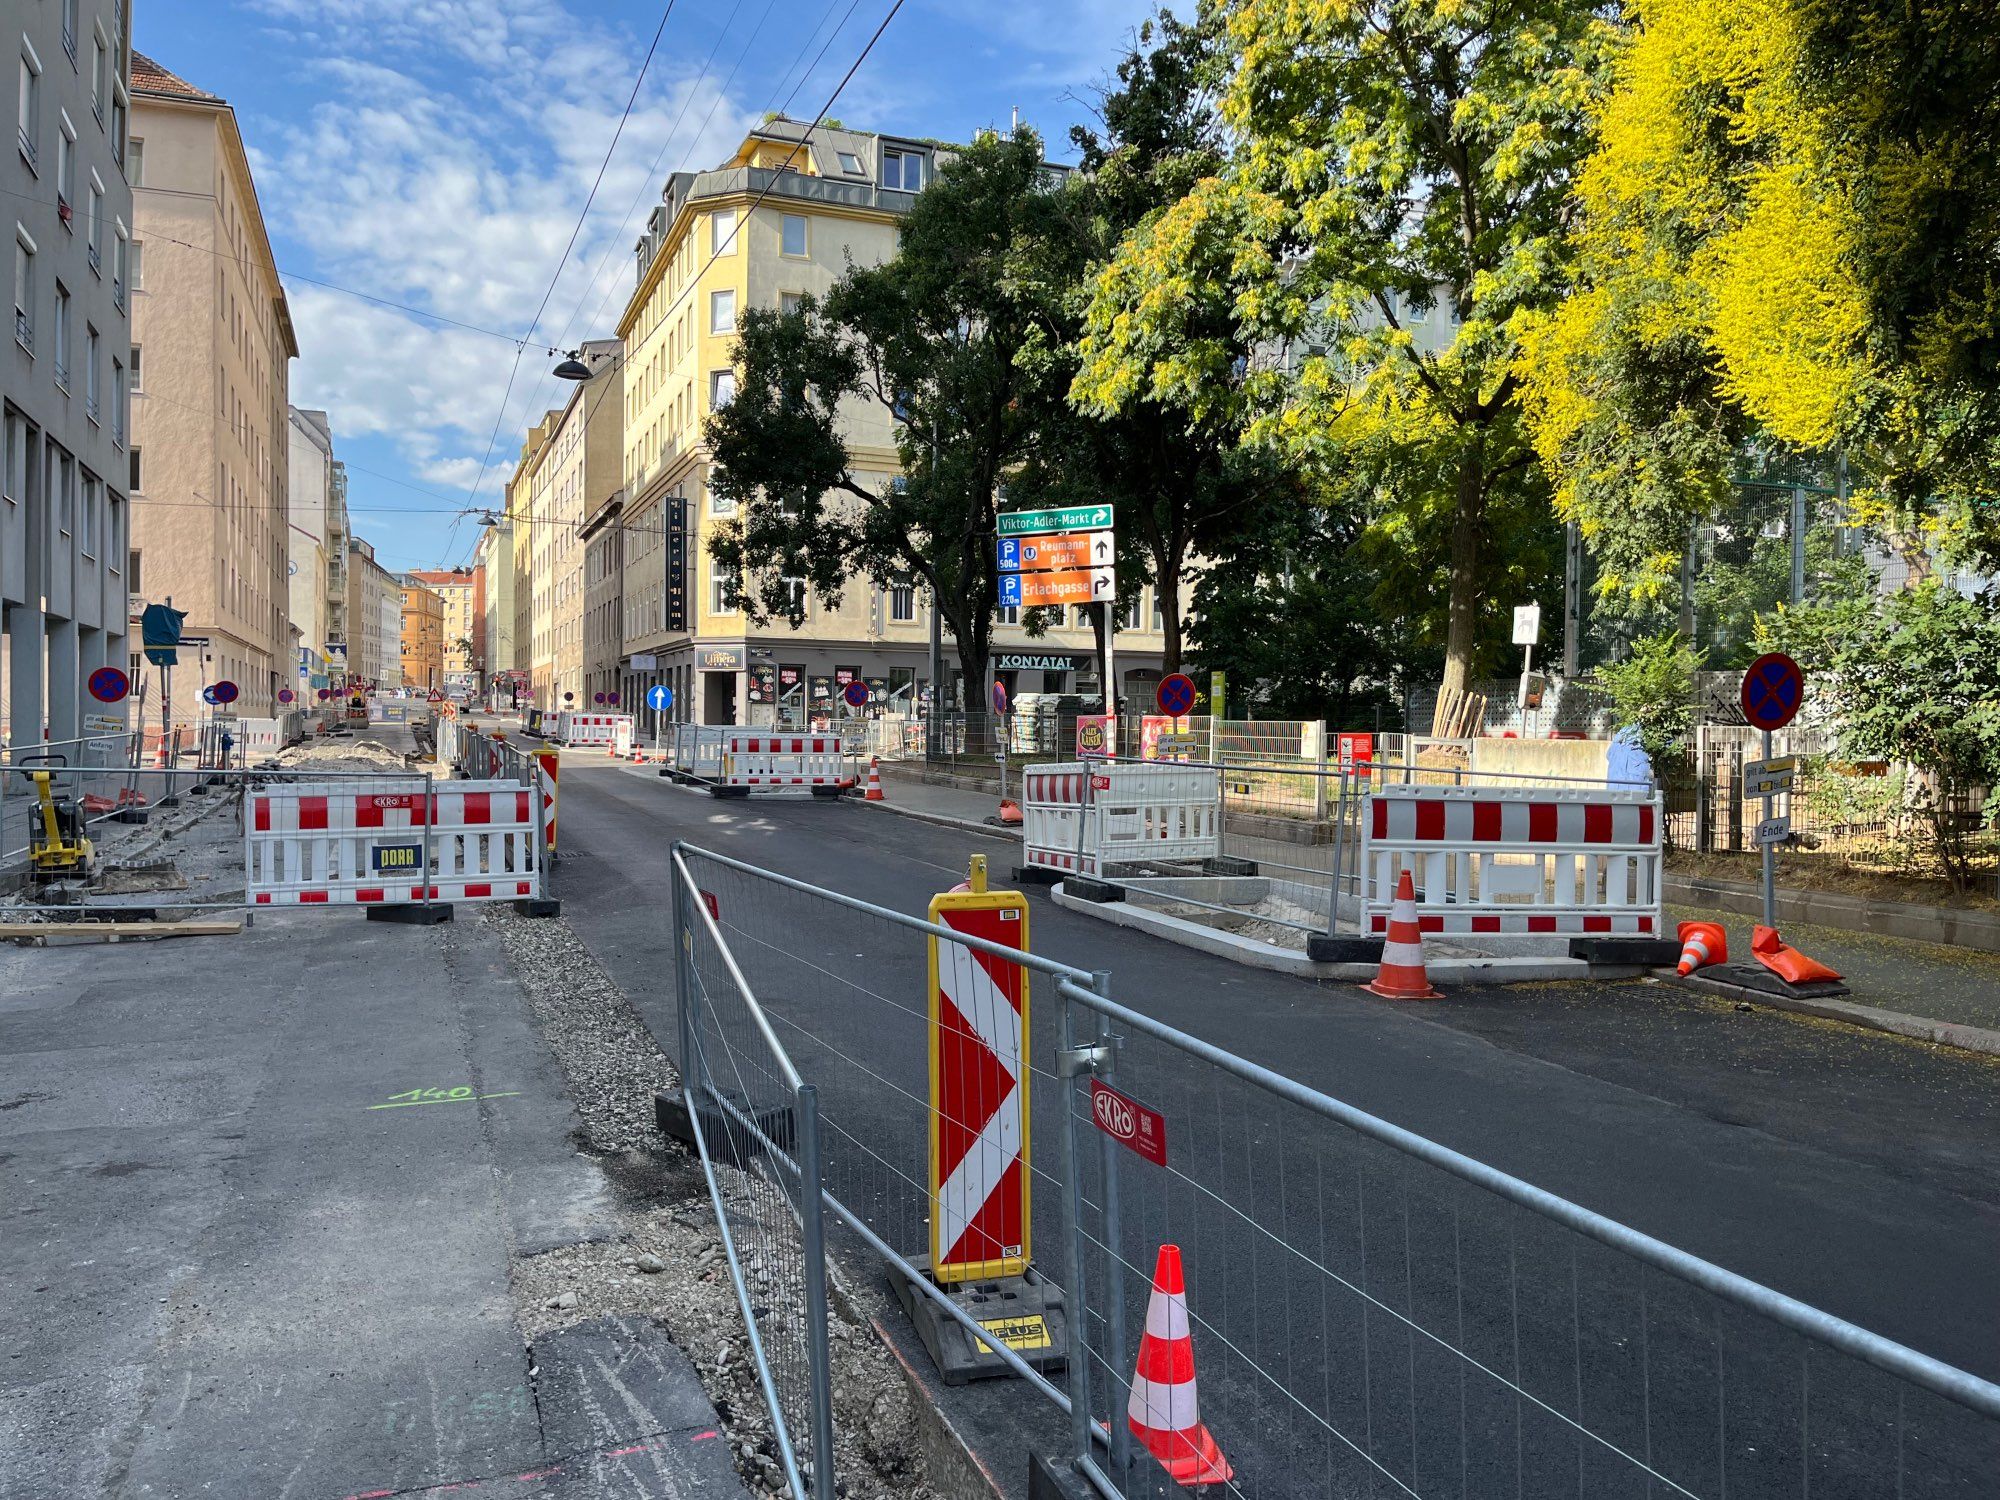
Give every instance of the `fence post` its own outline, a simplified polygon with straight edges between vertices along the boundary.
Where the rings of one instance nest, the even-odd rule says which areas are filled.
[[[1109,1134],[1097,1130],[1103,1174],[1103,1242],[1108,1248],[1106,1254],[1108,1318],[1106,1364],[1110,1372],[1107,1394],[1107,1420],[1109,1428],[1112,1472],[1122,1484],[1130,1463],[1130,1426],[1118,1417],[1130,1397],[1130,1383],[1121,1376],[1127,1351],[1125,1318],[1126,1308],[1118,1171],[1120,1146]],[[1101,1013],[1096,1016],[1096,1041],[1107,1057],[1116,1057],[1109,1018]],[[1092,988],[1102,999],[1111,1000],[1111,974],[1107,971],[1093,971]],[[1079,1308],[1072,1318],[1072,1329],[1088,1317],[1087,1309]],[[1106,1069],[1115,1076],[1115,1063]]]
[[[1343,874],[1345,835],[1349,790],[1347,765],[1343,763],[1339,768],[1339,779],[1332,823],[1333,843],[1330,862],[1329,907],[1326,932],[1330,938],[1338,935],[1338,906]]]
[[[1315,797],[1314,818],[1316,822],[1324,819],[1327,815],[1326,796],[1328,764],[1327,745],[1327,723],[1323,720],[1317,723],[1317,738],[1315,758]]]
[[[681,1074],[683,1101],[691,1111],[694,1107],[694,1086],[692,1074],[692,1009],[695,986],[692,972],[694,961],[693,922],[687,881],[675,873],[673,905],[676,951],[677,1027],[679,1056],[676,1060]],[[684,861],[678,841],[670,854],[669,869],[678,871]]]
[[[815,1500],[835,1500],[835,1453],[833,1433],[833,1399],[828,1342],[828,1314],[823,1229],[823,1200],[820,1129],[816,1086],[801,1083],[796,1095],[807,1351],[812,1409],[812,1486]]]
[[[431,867],[433,852],[433,829],[435,810],[432,774],[426,773],[424,777],[423,840],[423,855],[420,879],[422,883],[421,894],[421,904],[426,907],[431,905],[432,876]]]
[[[531,776],[529,783],[533,813],[533,844],[531,852],[537,873],[536,890],[538,898],[547,899],[550,894],[550,863],[546,856],[544,815],[545,811],[539,779]]]
[[[1061,1078],[1062,1134],[1066,1168],[1069,1228],[1065,1252],[1072,1346],[1066,1369],[1070,1411],[1072,1462],[1078,1469],[1091,1458],[1091,1414],[1089,1396],[1089,1326],[1084,1279],[1082,1153],[1076,1118],[1076,1080],[1072,1075]],[[1058,985],[1056,990],[1061,999],[1061,1055],[1066,1058],[1076,1049],[1074,1006]]]

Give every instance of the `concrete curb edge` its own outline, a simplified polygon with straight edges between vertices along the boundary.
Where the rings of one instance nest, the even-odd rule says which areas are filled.
[[[1834,999],[1814,999],[1776,994],[1697,974],[1681,976],[1669,972],[1662,975],[1663,982],[1683,988],[1799,1014],[1846,1022],[1863,1028],[1984,1055],[2000,1056],[2000,1031],[1925,1018]]]

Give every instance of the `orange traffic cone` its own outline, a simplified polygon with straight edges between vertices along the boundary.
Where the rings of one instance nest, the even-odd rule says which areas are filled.
[[[1160,1246],[1128,1407],[1128,1422],[1131,1432],[1163,1465],[1173,1481],[1186,1487],[1228,1483],[1234,1471],[1199,1418],[1193,1351],[1180,1252],[1175,1244]]]
[[[879,758],[871,757],[864,799],[868,801],[885,801],[886,799],[881,787],[879,775]]]
[[[1698,968],[1727,961],[1726,931],[1720,924],[1688,920],[1679,924],[1677,934],[1684,946],[1677,968],[1677,975],[1686,976]]]
[[[1018,802],[1012,799],[1003,799],[1000,803],[998,817],[999,823],[1005,826],[1020,826],[1024,821],[1022,812]]]
[[[1416,912],[1413,879],[1409,868],[1402,871],[1387,931],[1381,962],[1376,980],[1362,987],[1368,992],[1390,999],[1442,999],[1442,995],[1430,985],[1425,970],[1420,923]]]

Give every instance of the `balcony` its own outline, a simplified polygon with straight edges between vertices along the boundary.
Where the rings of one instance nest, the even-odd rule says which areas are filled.
[[[914,204],[917,193],[883,187],[873,182],[857,182],[812,176],[789,169],[743,167],[696,173],[683,199],[668,205],[676,214],[682,202],[707,197],[746,194],[807,202],[875,209],[896,214],[907,214]]]

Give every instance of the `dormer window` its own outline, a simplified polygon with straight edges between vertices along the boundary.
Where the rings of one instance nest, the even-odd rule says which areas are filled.
[[[845,151],[838,151],[837,157],[841,170],[848,175],[857,176],[865,175],[863,165],[858,156],[853,153]]]
[[[905,151],[889,150],[884,152],[883,187],[914,192],[921,190],[923,171],[923,158],[920,153]]]

